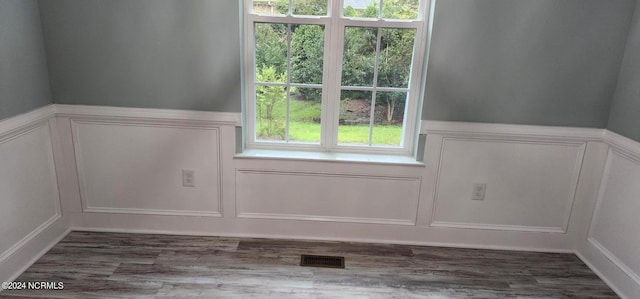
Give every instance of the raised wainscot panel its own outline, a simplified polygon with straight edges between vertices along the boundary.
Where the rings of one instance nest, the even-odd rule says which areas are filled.
[[[593,216],[588,240],[608,258],[640,286],[640,159],[619,152],[615,150],[610,150],[608,157],[600,193],[595,211]]]
[[[585,143],[568,143],[547,141],[517,140],[495,140],[464,138],[444,138],[439,163],[432,220],[432,226],[461,228],[548,232],[553,233],[566,233],[585,148]],[[472,200],[474,184],[486,184],[484,200]]]
[[[60,206],[52,148],[51,137],[48,124],[46,121],[9,136],[0,134],[0,262],[17,250],[52,223],[61,217]]]
[[[421,180],[419,177],[400,177],[377,175],[343,174],[246,170],[236,170],[236,191],[237,217],[242,218],[283,219],[346,222],[409,225],[415,225]]]
[[[197,216],[220,216],[222,212],[220,203],[219,128],[184,124],[162,123],[134,123],[114,121],[100,121],[72,120],[72,125],[83,207],[84,212],[122,213]],[[194,171],[195,187],[183,186],[183,170]]]

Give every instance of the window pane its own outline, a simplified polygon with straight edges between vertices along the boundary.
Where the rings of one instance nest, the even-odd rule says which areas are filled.
[[[292,25],[291,50],[291,82],[295,83],[318,84],[322,84],[323,72],[324,36],[324,30],[323,26],[317,25]],[[310,100],[319,100],[319,92],[309,92],[301,91],[306,98]],[[313,91],[319,91],[314,89]]]
[[[338,144],[360,144],[369,145],[372,96],[372,92],[366,91],[360,91],[344,90],[341,92],[340,111],[338,134]]]
[[[275,1],[271,0],[253,0],[253,13],[267,15],[285,15],[288,13],[288,9],[289,1],[287,0],[279,0]]]
[[[371,18],[378,18],[379,14],[379,0],[344,0],[343,7],[343,15],[346,17]]]
[[[305,142],[320,143],[321,133],[321,128],[320,124],[321,116],[321,88],[305,88],[311,93],[318,95],[318,100],[307,100],[301,93],[301,88],[292,88],[289,101],[290,101],[289,112],[289,141],[296,142]]]
[[[419,0],[383,0],[382,14],[382,18],[387,19],[398,19],[413,20],[417,19],[418,15],[418,8]]]
[[[347,27],[345,30],[345,35],[343,59],[342,72],[342,86],[373,86],[373,80],[375,64],[375,57],[377,38],[377,28],[358,27]]]
[[[255,54],[256,82],[279,82],[283,83],[286,81],[287,73],[287,25],[283,24],[259,23],[255,23]]]
[[[328,7],[328,0],[293,0],[293,15],[307,15],[322,16],[327,15]],[[289,0],[276,0],[275,3],[280,2],[287,1]]]
[[[405,120],[407,95],[412,93],[410,81],[417,32],[424,23],[412,21],[418,18],[420,0],[343,0],[343,16],[331,14],[329,8],[341,1],[325,0],[252,0],[252,14],[245,12],[248,21],[252,22],[254,36],[250,37],[244,55],[254,54],[254,66],[246,75],[254,91],[255,103],[249,103],[249,112],[255,109],[255,116],[249,116],[255,120],[255,137],[249,144],[258,141],[257,148],[271,144],[301,149],[312,143],[314,148],[331,139],[342,148],[352,145],[356,148],[385,147],[393,152],[401,152],[401,146],[411,146],[411,137],[405,142],[404,125],[415,120]],[[342,43],[336,41],[325,45],[327,24],[336,25],[344,34]],[[339,120],[330,114],[331,123],[322,118],[323,90],[331,92],[324,99],[328,107],[339,108]],[[324,67],[330,70],[341,69],[339,73],[324,74]],[[323,149],[330,151],[337,149],[331,144],[326,144]],[[338,56],[325,61],[324,54]],[[341,93],[338,99],[334,98],[338,89]],[[332,60],[342,55],[342,61]],[[342,65],[327,65],[336,62]]]
[[[381,45],[380,49],[378,79],[377,86],[384,87],[408,87],[412,62],[412,58],[416,29],[410,29],[382,28],[381,31]]]
[[[407,98],[407,92],[380,92],[379,90],[376,94],[376,103],[373,132],[372,137],[372,144],[375,145],[400,146],[402,141],[405,106]]]
[[[286,91],[284,87],[278,86],[262,86],[258,85],[256,88],[256,140],[285,140],[286,109]]]

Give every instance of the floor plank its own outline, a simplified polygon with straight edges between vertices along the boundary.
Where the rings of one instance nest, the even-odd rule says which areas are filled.
[[[518,299],[563,298],[618,298],[614,292],[574,255],[564,254],[377,244],[288,240],[255,239],[83,232],[72,232],[20,276],[16,281],[51,281],[64,283],[64,290],[6,290],[0,293],[1,298],[431,298],[436,299],[473,298],[514,298]],[[300,254],[345,256],[346,269],[299,267]]]

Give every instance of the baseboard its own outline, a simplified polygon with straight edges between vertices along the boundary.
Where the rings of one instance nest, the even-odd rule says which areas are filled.
[[[41,257],[45,254],[71,231],[64,220],[61,218],[53,222],[39,233],[34,235],[27,241],[16,251],[0,263],[0,281],[15,281],[18,277]]]
[[[42,233],[58,221],[62,220],[62,216],[60,213],[59,208],[57,213],[34,230],[12,246],[2,254],[0,256],[0,264],[5,260],[15,253],[23,248],[27,243],[31,242],[34,238]]]
[[[139,234],[180,235],[218,237],[243,238],[279,239],[286,240],[298,240],[340,242],[349,242],[379,244],[389,244],[456,248],[516,251],[551,253],[574,253],[572,249],[555,248],[500,245],[470,244],[451,242],[422,241],[414,240],[404,240],[384,238],[366,238],[335,236],[320,236],[297,234],[271,233],[262,233],[219,231],[218,232],[194,230],[177,230],[155,229],[139,228],[141,229],[117,228],[113,227],[109,228],[104,227],[77,226],[71,227],[71,231],[100,232],[116,233]]]
[[[625,264],[593,237],[588,237],[587,242],[592,246],[601,254],[605,256],[608,260],[610,262],[627,275],[636,285],[640,286],[640,277],[635,273]]]
[[[581,259],[582,262],[586,265],[602,280],[619,296],[623,299],[631,299],[636,297],[627,296],[617,285],[610,277],[610,275],[606,275],[601,271],[599,267],[596,267],[595,263],[594,263],[578,250],[577,249],[574,253],[577,257]],[[615,264],[611,263],[612,264],[608,266],[618,267]]]

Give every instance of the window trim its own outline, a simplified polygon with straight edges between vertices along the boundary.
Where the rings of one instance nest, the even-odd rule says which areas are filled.
[[[415,155],[415,148],[418,137],[421,111],[426,77],[426,61],[428,53],[429,29],[431,0],[420,0],[417,20],[397,20],[343,17],[343,0],[328,0],[328,14],[324,16],[269,15],[253,14],[253,0],[243,0],[241,13],[243,52],[243,92],[245,147],[251,149],[298,151],[308,151],[346,153],[410,155]],[[338,126],[340,93],[343,89],[340,75],[329,75],[342,73],[344,30],[348,26],[384,28],[410,28],[416,30],[411,73],[407,89],[408,94],[403,123],[402,146],[338,144]],[[323,77],[321,105],[321,137],[319,143],[288,142],[282,141],[256,141],[255,85],[256,87],[254,23],[268,23],[297,24],[311,24],[324,26]]]

